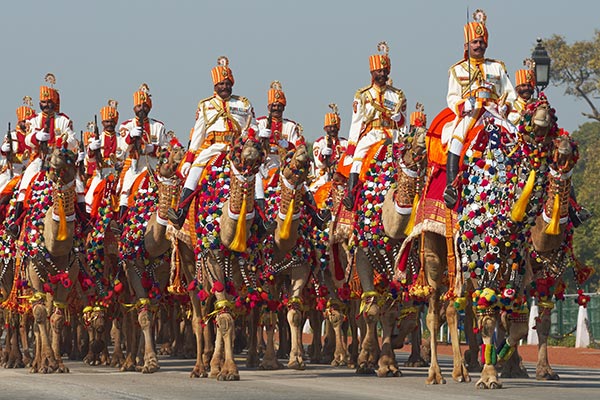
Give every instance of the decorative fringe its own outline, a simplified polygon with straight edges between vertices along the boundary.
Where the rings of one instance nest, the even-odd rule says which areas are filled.
[[[544,232],[549,235],[558,235],[560,232],[559,226],[560,224],[560,197],[557,192],[554,197],[551,220]]]
[[[413,202],[412,209],[409,221],[404,231],[405,236],[409,236],[413,230],[416,216],[416,211],[419,201],[419,196],[420,195],[416,194]]]
[[[60,194],[57,198],[57,214],[59,218],[59,226],[57,235],[56,240],[59,241],[63,241],[67,239],[67,224],[64,206],[64,201]]]
[[[289,204],[288,209],[286,213],[285,219],[282,224],[280,231],[280,238],[284,240],[286,240],[290,237],[292,220],[293,216],[294,209],[295,203],[295,195],[291,200]]]
[[[511,213],[511,219],[515,222],[521,222],[525,215],[525,211],[531,195],[534,186],[536,173],[534,169],[532,169],[525,185],[522,193],[520,197],[517,201],[513,206]]]
[[[245,252],[247,247],[246,228],[246,215],[247,197],[244,193],[242,201],[241,210],[237,222],[235,235],[230,247],[231,251],[241,252]]]

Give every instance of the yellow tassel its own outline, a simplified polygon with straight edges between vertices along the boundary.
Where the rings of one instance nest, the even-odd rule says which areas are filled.
[[[64,201],[62,197],[58,196],[57,199],[57,204],[58,212],[57,212],[59,219],[59,226],[56,239],[58,241],[63,241],[67,239],[67,225],[64,207],[63,201]]]
[[[409,236],[412,231],[413,230],[416,216],[416,211],[419,201],[419,194],[415,195],[412,207],[412,209],[409,221],[403,233],[407,236]]]
[[[534,186],[536,173],[535,170],[531,170],[530,174],[524,187],[521,196],[513,206],[511,213],[511,219],[516,222],[521,222],[524,217],[526,208],[528,203]]]
[[[246,230],[246,209],[247,205],[246,194],[244,194],[243,197],[241,208],[236,227],[236,230],[234,238],[230,246],[230,250],[238,252],[245,252],[247,247]]]
[[[560,214],[559,216],[560,208],[560,200],[559,195],[557,192],[554,197],[551,220],[544,232],[549,235],[558,235],[560,232],[559,226],[560,224]]]
[[[279,235],[281,239],[286,240],[290,237],[292,219],[295,201],[295,197],[293,197],[289,204],[288,210],[287,210],[285,218],[281,226],[280,233]]]

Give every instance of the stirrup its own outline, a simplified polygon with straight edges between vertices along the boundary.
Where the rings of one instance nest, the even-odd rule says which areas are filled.
[[[180,209],[176,210],[172,208],[170,208],[167,212],[167,217],[170,222],[178,229],[182,229],[181,228],[185,222],[186,217],[184,211],[185,210]]]

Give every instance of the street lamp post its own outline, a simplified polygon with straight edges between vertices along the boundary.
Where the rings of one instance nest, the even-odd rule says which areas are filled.
[[[535,64],[535,69],[536,87],[538,98],[540,92],[544,90],[548,85],[550,77],[550,68],[551,60],[545,48],[542,43],[542,39],[537,37],[537,44],[535,48],[532,53],[532,58]]]

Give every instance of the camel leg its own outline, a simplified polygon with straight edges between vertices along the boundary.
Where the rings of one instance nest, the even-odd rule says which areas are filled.
[[[539,315],[536,324],[536,330],[538,337],[538,359],[536,369],[536,380],[558,380],[560,379],[558,374],[554,372],[549,363],[548,358],[548,341],[551,325],[551,321],[550,316],[551,312],[551,308],[539,307]]]
[[[402,374],[398,367],[392,345],[392,333],[397,319],[399,315],[398,307],[395,303],[391,306],[388,304],[384,304],[385,310],[381,316],[382,332],[382,342],[381,353],[378,362],[377,376],[384,377],[390,376],[397,377],[402,375]]]
[[[253,308],[247,317],[248,337],[248,344],[246,363],[247,368],[256,368],[259,366],[258,345],[259,316],[259,308]]]
[[[366,326],[362,315],[358,314],[359,302],[355,300],[350,302],[350,310],[349,314],[350,318],[348,319],[352,340],[348,347],[349,359],[348,368],[356,368],[358,361],[358,356],[360,348],[359,326],[360,328],[360,332],[366,332]]]
[[[110,366],[114,367],[119,368],[124,364],[125,360],[122,349],[122,337],[121,326],[122,324],[119,318],[113,319],[110,332],[110,336],[113,343],[114,350],[111,359]]]
[[[222,364],[219,372],[216,377],[220,381],[235,381],[239,380],[239,372],[236,364],[235,363],[233,351],[233,344],[235,336],[235,331],[234,320],[229,312],[223,312],[216,317],[217,331],[217,345],[215,349],[215,355],[221,355]],[[211,376],[212,374],[212,367],[211,369]]]
[[[266,334],[266,340],[263,358],[259,366],[260,369],[269,370],[274,370],[283,368],[283,365],[278,360],[276,354],[274,337],[278,316],[276,312],[268,311],[261,315],[261,325],[264,326]]]
[[[204,340],[203,333],[204,329],[207,329],[203,324],[201,312],[201,306],[199,300],[193,291],[190,296],[192,307],[192,326],[196,343],[196,361],[190,376],[192,378],[205,378],[208,376],[203,359],[203,348]]]
[[[476,382],[476,387],[482,389],[497,389],[502,387],[502,385],[498,379],[498,374],[495,366],[496,362],[496,355],[493,340],[493,335],[496,328],[497,320],[496,314],[491,313],[489,314],[483,314],[479,316],[478,323],[482,336],[484,353],[483,356],[485,359],[485,364],[481,373],[481,378]]]
[[[290,300],[288,303],[288,308],[287,319],[290,327],[291,347],[288,367],[293,369],[304,370],[306,366],[303,357],[304,350],[302,340],[302,324],[304,320],[301,309],[302,301],[300,296],[308,280],[310,269],[306,264],[292,269],[291,274],[291,281]]]
[[[424,267],[428,284],[433,288],[433,293],[429,299],[428,313],[426,318],[427,324],[430,334],[431,358],[428,376],[426,380],[426,384],[445,384],[446,382],[442,375],[438,361],[437,346],[437,336],[440,326],[440,300],[442,275],[445,268],[445,259],[447,250],[445,241],[443,237],[434,233],[426,232],[424,239]]]
[[[328,317],[329,325],[333,330],[335,336],[329,336],[334,338],[335,342],[335,348],[333,360],[331,362],[331,366],[347,366],[349,363],[349,357],[346,339],[343,333],[343,328],[346,317],[341,311],[331,306],[328,312]]]
[[[446,317],[451,339],[453,358],[453,366],[452,377],[457,382],[470,382],[471,380],[467,369],[462,358],[460,347],[460,340],[458,328],[458,312],[452,301],[446,308]]]
[[[8,323],[6,340],[7,352],[7,358],[5,366],[7,368],[24,368],[25,364],[23,360],[23,356],[20,349],[19,344],[19,330],[20,320],[24,317],[18,314],[14,314],[8,318]]]
[[[48,317],[48,313],[45,305],[39,303],[34,306],[32,311],[34,316],[36,327],[36,353],[35,362],[32,368],[32,372],[38,372],[47,373],[56,371],[58,368],[58,364],[55,357],[49,336]]]
[[[31,366],[32,360],[28,335],[28,329],[32,329],[31,318],[30,312],[20,315],[19,320],[19,334],[22,351],[23,357],[23,362],[25,366]]]
[[[479,353],[479,348],[478,335],[476,334],[474,329],[476,325],[475,315],[473,311],[472,300],[469,289],[467,290],[466,299],[467,301],[465,310],[464,329],[465,334],[468,344],[468,348],[464,354],[464,361],[469,372],[480,372],[482,368],[478,355]]]
[[[141,373],[155,373],[159,368],[158,359],[155,352],[152,328],[153,320],[153,313],[149,310],[147,306],[143,306],[139,311],[138,316],[138,321],[143,335],[144,343],[144,364],[141,368]]]
[[[321,335],[323,323],[323,317],[321,311],[314,309],[312,309],[307,312],[309,324],[310,324],[313,334],[312,341],[310,347],[310,355],[309,355],[311,363],[316,364],[320,364],[323,360],[323,352],[326,350],[322,344],[322,335]]]

